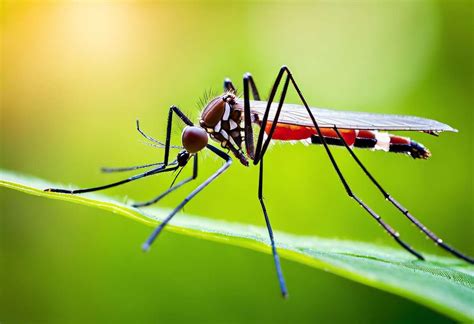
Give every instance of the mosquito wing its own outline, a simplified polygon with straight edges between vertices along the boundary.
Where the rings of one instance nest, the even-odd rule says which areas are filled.
[[[311,110],[320,127],[331,128],[335,126],[341,129],[376,130],[388,130],[436,132],[448,131],[457,132],[457,130],[447,125],[434,120],[414,116],[383,114],[346,111],[341,111],[310,107]],[[284,104],[279,117],[278,122],[280,123],[314,127],[314,126],[304,106],[293,104]],[[267,105],[267,101],[250,101],[251,112],[258,115],[260,120],[262,119]],[[271,122],[274,118],[278,105],[277,103],[272,103],[268,119]],[[239,100],[240,105],[243,109],[243,100]]]

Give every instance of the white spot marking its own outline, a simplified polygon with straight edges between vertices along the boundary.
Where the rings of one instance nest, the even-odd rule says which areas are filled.
[[[214,128],[214,131],[218,133],[220,132],[221,128],[221,121],[219,121]]]
[[[231,119],[229,120],[230,126],[230,130],[232,130],[238,127],[237,123]]]
[[[225,130],[221,130],[220,134],[227,140],[229,139],[229,136]]]
[[[222,120],[227,121],[229,119],[230,113],[230,107],[228,103],[226,101],[225,108],[225,109]]]
[[[390,147],[390,137],[388,133],[376,133],[375,136],[377,142],[374,148],[377,149],[381,150],[386,151],[388,152]]]
[[[237,146],[236,142],[235,142],[233,137],[230,137],[229,140],[234,147],[238,147]]]
[[[355,137],[353,143],[347,146],[349,146],[352,150],[355,146],[355,141],[357,138],[359,134],[359,130],[354,130]],[[310,143],[311,145],[311,140]]]
[[[306,138],[308,139],[304,139],[300,140],[300,142],[307,146],[311,144],[312,144],[312,142],[310,138]]]

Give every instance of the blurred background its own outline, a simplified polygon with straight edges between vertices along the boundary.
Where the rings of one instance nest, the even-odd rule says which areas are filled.
[[[469,1],[354,1],[293,3],[245,2],[160,3],[133,1],[73,1],[41,2],[3,1],[1,12],[1,167],[66,184],[93,186],[121,179],[125,174],[106,175],[99,173],[100,166],[126,166],[162,160],[162,150],[146,146],[135,130],[135,119],[140,118],[144,131],[163,140],[168,107],[175,103],[196,122],[201,108],[197,103],[206,90],[220,93],[224,77],[230,77],[240,88],[243,72],[252,72],[262,94],[267,94],[281,65],[288,64],[310,105],[352,110],[417,115],[443,121],[461,131],[435,137],[423,134],[409,134],[429,148],[434,156],[426,161],[415,161],[407,156],[358,150],[361,159],[386,188],[447,242],[473,255],[473,142],[473,9]],[[283,259],[283,266],[290,292],[290,300],[281,300],[270,255],[164,232],[148,255],[141,253],[140,246],[152,229],[130,220],[104,211],[1,189],[0,321],[7,323],[44,322],[200,322],[208,323],[273,322],[446,322],[450,319],[407,300]],[[346,195],[321,147],[285,144],[274,146],[266,157],[265,195],[274,230],[298,234],[358,240],[396,247],[395,243]],[[235,165],[187,206],[186,213],[265,226],[257,198],[257,169]],[[381,198],[343,149],[333,149],[354,190],[420,251],[443,254]],[[147,200],[162,192],[172,180],[172,175],[161,175],[103,192],[124,199]],[[200,156],[200,180],[213,172],[222,162],[206,153]],[[173,208],[192,187],[175,192],[159,205]],[[173,141],[179,144],[180,126],[178,122]],[[292,90],[288,101],[298,102]]]

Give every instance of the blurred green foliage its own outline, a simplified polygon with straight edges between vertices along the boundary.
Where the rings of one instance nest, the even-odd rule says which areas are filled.
[[[239,85],[243,72],[251,71],[264,94],[269,89],[280,65],[289,65],[311,105],[347,109],[418,115],[443,121],[460,130],[459,134],[443,134],[438,138],[416,133],[411,136],[430,148],[434,156],[429,161],[414,161],[404,156],[359,150],[359,156],[392,194],[449,243],[474,255],[473,232],[472,116],[473,98],[473,29],[472,4],[465,2],[416,2],[234,3],[66,2],[28,2],[4,1],[1,13],[1,167],[53,180],[87,186],[120,179],[120,175],[100,175],[98,168],[104,165],[118,166],[160,160],[162,151],[143,145],[133,126],[137,117],[146,131],[162,139],[168,106],[176,104],[196,120],[199,114],[198,99],[209,88],[219,93],[224,77],[230,77]],[[86,321],[183,322],[348,322],[393,322],[448,321],[443,317],[411,302],[289,262],[282,262],[291,294],[289,302],[280,300],[270,256],[166,233],[149,255],[140,254],[139,245],[150,232],[139,224],[86,208],[29,197],[1,189],[1,245],[0,320],[7,322],[82,322]],[[291,233],[353,239],[390,245],[394,242],[345,195],[321,147],[275,145],[266,159],[265,195],[274,228]],[[257,170],[236,165],[185,208],[188,213],[261,225],[263,220],[256,197]],[[402,233],[403,237],[421,250],[442,253],[385,203],[343,150],[333,150],[356,191]],[[161,176],[108,191],[118,197],[130,196],[137,200],[151,198],[168,186],[172,176]],[[206,155],[201,158],[200,179],[217,168],[221,161]],[[163,201],[162,206],[173,207],[184,195],[186,188]],[[288,99],[297,102],[293,92]]]

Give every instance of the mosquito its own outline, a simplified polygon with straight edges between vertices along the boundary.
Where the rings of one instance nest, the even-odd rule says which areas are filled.
[[[446,243],[417,219],[400,203],[385,190],[356,155],[352,148],[372,149],[406,154],[415,159],[428,159],[431,155],[430,151],[421,144],[409,138],[390,134],[384,131],[418,131],[436,135],[444,131],[458,132],[450,126],[433,120],[418,117],[369,113],[340,111],[310,107],[305,99],[288,67],[283,66],[279,71],[267,101],[261,101],[254,79],[250,73],[243,74],[243,96],[239,98],[235,87],[230,79],[224,79],[224,94],[209,100],[201,113],[198,127],[178,107],[171,106],[168,114],[166,138],[164,144],[142,131],[137,120],[137,131],[155,146],[164,148],[164,158],[162,162],[122,168],[103,168],[103,172],[117,172],[147,169],[147,171],[113,183],[96,187],[72,190],[62,189],[46,189],[46,191],[68,194],[78,194],[106,189],[164,172],[181,171],[192,159],[193,171],[191,176],[177,183],[173,182],[169,189],[151,200],[133,204],[135,208],[144,207],[156,203],[170,193],[197,178],[198,172],[198,154],[206,148],[224,161],[221,167],[186,196],[155,229],[142,247],[145,252],[169,222],[190,200],[230,167],[232,160],[230,153],[245,166],[249,166],[249,160],[254,165],[259,165],[258,198],[261,206],[267,229],[281,294],[287,297],[287,288],[283,274],[272,228],[263,198],[264,172],[264,158],[271,141],[301,141],[322,146],[348,196],[354,200],[404,249],[420,260],[424,260],[423,256],[400,238],[399,233],[386,222],[354,193],[343,174],[331,151],[332,146],[343,146],[369,179],[386,199],[403,215],[437,245],[449,253],[473,265],[474,259],[458,251]],[[186,125],[181,137],[182,146],[170,145],[174,114]],[[284,103],[290,84],[294,88],[302,105]],[[174,160],[170,161],[170,150],[176,148],[181,149]],[[222,149],[210,144],[209,137],[220,145]],[[281,87],[279,100],[274,99]],[[254,142],[254,130],[257,135],[256,146]]]

